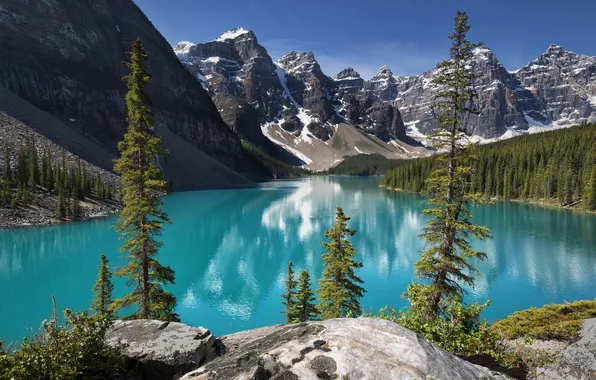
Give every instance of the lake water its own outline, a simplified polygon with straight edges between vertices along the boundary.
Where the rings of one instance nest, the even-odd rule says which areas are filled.
[[[387,304],[398,308],[406,305],[401,296],[413,274],[413,265],[418,258],[422,245],[417,236],[427,219],[420,214],[427,205],[425,197],[381,190],[377,186],[381,178],[316,177],[302,180],[272,182],[253,188],[176,193],[165,198],[165,208],[175,224],[166,227],[162,239],[166,243],[159,256],[161,261],[176,270],[176,284],[170,287],[178,299],[178,312],[185,323],[205,326],[218,335],[283,322],[281,299],[288,260],[294,261],[296,271],[308,269],[314,279],[320,278],[322,270],[321,256],[325,230],[333,224],[335,207],[340,204],[351,219],[349,226],[358,231],[352,241],[364,266],[359,273],[368,291],[362,301],[365,311],[375,311]],[[491,321],[527,307],[596,297],[596,216],[516,203],[498,203],[493,206],[472,208],[475,221],[490,228],[495,239],[474,245],[488,254],[488,259],[476,265],[482,272],[475,289],[470,291],[468,298],[494,301],[484,316]],[[19,339],[52,314],[51,294],[55,295],[59,308],[85,309],[89,307],[100,254],[105,253],[114,267],[122,265],[118,250],[120,241],[111,227],[116,220],[112,218],[49,227],[0,230],[0,337],[7,341]],[[115,280],[116,296],[125,292],[124,280]]]

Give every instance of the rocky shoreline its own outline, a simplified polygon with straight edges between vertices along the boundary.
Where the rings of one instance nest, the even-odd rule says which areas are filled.
[[[60,220],[55,217],[55,195],[47,194],[44,196],[39,196],[38,202],[23,206],[18,206],[15,210],[8,207],[0,206],[0,229],[8,229],[24,227],[43,226],[53,225],[66,223],[74,221],[68,219]],[[83,211],[83,215],[75,221],[86,220],[110,216],[116,213],[120,210],[121,206],[119,202],[108,200],[86,199],[80,202]]]

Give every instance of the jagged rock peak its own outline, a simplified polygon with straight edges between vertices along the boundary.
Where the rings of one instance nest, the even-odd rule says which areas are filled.
[[[566,51],[559,45],[554,44],[550,44],[549,46],[543,55],[555,56],[559,56],[563,55]]]
[[[183,58],[188,56],[195,47],[196,49],[196,44],[188,41],[180,41],[173,46],[174,53],[180,58]]]
[[[376,76],[391,76],[393,75],[391,69],[386,65],[384,65],[377,71]]]
[[[316,60],[313,52],[300,52],[292,51],[281,57],[277,62],[278,66],[287,71],[298,71],[305,72],[312,71],[318,64]]]
[[[334,76],[334,80],[338,81],[339,80],[359,79],[360,77],[361,79],[360,74],[351,67],[347,67]]]
[[[214,41],[223,42],[229,40],[233,40],[239,37],[240,36],[248,34],[251,35],[255,35],[252,32],[241,27],[237,27],[226,31],[219,37]]]
[[[480,46],[482,47],[478,47],[473,50],[473,54],[475,58],[486,59],[490,60],[495,59],[495,55],[494,54],[489,48],[485,46]]]

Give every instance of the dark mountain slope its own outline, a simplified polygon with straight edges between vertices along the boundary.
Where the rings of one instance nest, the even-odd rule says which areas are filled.
[[[171,153],[170,164],[166,166],[166,176],[172,179],[176,189],[192,188],[208,184],[204,172],[211,163],[204,153],[238,171],[250,171],[237,135],[224,123],[210,97],[178,60],[167,42],[131,0],[40,0],[33,2],[4,0],[0,6],[0,68],[0,84],[41,110],[52,115],[65,125],[93,141],[111,155],[117,154],[116,145],[126,128],[126,115],[123,97],[126,90],[121,78],[126,73],[121,61],[126,59],[125,53],[134,39],[140,37],[149,53],[148,69],[154,75],[148,90],[153,101],[157,130],[161,132]],[[229,170],[234,176],[233,182],[245,180]],[[195,160],[203,161],[200,166]]]

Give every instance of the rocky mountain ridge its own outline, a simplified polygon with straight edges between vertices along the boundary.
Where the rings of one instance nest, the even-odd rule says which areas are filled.
[[[282,149],[298,158],[308,167],[314,170],[325,169],[343,159],[346,155],[364,153],[379,153],[391,158],[402,158],[407,156],[424,154],[420,149],[407,144],[405,129],[399,110],[389,104],[383,104],[371,96],[367,101],[354,100],[354,105],[350,105],[351,99],[343,100],[341,91],[342,83],[325,75],[312,52],[291,52],[274,62],[252,32],[242,28],[236,28],[226,32],[214,41],[203,43],[180,42],[173,47],[174,52],[191,73],[209,92],[225,119],[243,138],[259,145],[264,146],[264,135]],[[342,134],[332,141],[341,124]],[[239,115],[252,114],[239,123]],[[363,81],[356,80],[356,87]],[[349,78],[350,73],[346,72],[344,77]]]
[[[262,54],[268,66],[263,72],[268,72],[267,94],[277,89],[276,107],[263,107],[269,111],[260,120],[261,126],[277,124],[285,131],[300,136],[310,135],[325,142],[334,135],[334,126],[339,122],[346,122],[367,133],[387,142],[397,139],[415,146],[414,139],[421,141],[437,127],[431,108],[437,88],[431,83],[436,70],[413,76],[395,76],[388,66],[381,67],[371,79],[365,80],[350,66],[331,78],[323,73],[312,52],[301,53],[290,52],[274,63],[285,94],[280,91],[266,56]],[[480,114],[468,117],[466,124],[471,133],[480,141],[489,141],[547,129],[575,125],[596,120],[596,58],[570,52],[557,45],[550,45],[545,53],[515,72],[507,71],[491,50],[485,47],[477,48],[469,65],[472,71],[483,75],[475,83]],[[250,40],[266,54],[266,49],[257,43],[254,33],[242,29],[244,33],[227,32],[223,34],[235,37],[225,40],[238,46],[239,41]],[[197,70],[193,60],[183,53],[183,45],[177,44],[173,49],[189,70]],[[209,79],[205,84],[212,92],[219,93],[227,91],[218,85],[218,75],[209,72]],[[202,60],[206,61],[214,59],[203,51]]]
[[[112,160],[94,161],[98,154],[92,157],[85,148],[88,139],[104,151],[100,157],[114,157],[117,153],[117,144],[127,127],[124,97],[127,88],[121,78],[127,71],[121,63],[127,59],[126,53],[134,39],[140,38],[149,54],[147,65],[152,77],[147,89],[153,103],[157,130],[170,152],[170,156],[163,164],[165,176],[175,190],[249,182],[237,172],[251,172],[250,160],[245,156],[238,137],[223,120],[209,95],[176,58],[169,44],[132,0],[101,0],[90,2],[71,0],[39,0],[30,4],[17,0],[5,0],[0,6],[0,52],[0,87],[11,92],[40,111],[40,117],[57,119],[51,122],[39,120],[39,132],[54,142],[60,143],[58,135],[63,131],[69,130],[80,136],[78,154],[106,170],[112,170]],[[0,112],[24,114],[8,107],[13,103],[0,103]]]

